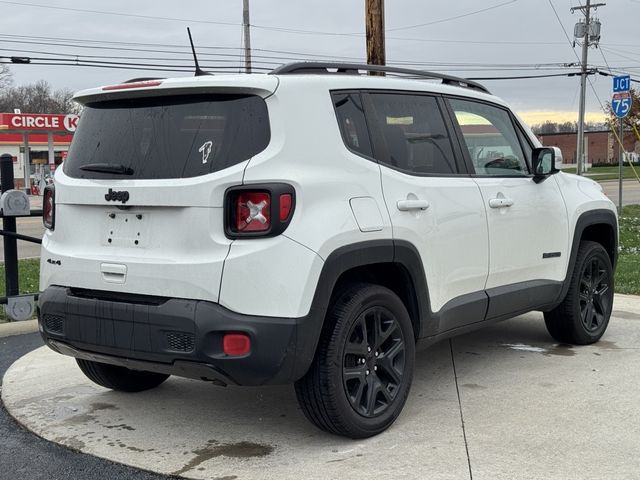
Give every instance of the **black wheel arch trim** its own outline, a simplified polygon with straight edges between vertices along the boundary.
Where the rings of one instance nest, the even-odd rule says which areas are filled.
[[[598,209],[583,212],[577,220],[571,245],[570,255],[564,282],[556,303],[557,305],[566,297],[570,284],[570,280],[574,270],[579,246],[585,231],[588,227],[596,225],[606,225],[611,227],[610,233],[614,237],[610,239],[613,245],[613,251],[609,253],[614,273],[615,271],[618,255],[618,222],[616,214],[612,210],[604,209]]]
[[[300,335],[298,339],[297,366],[294,377],[299,378],[305,374],[314,357],[328,308],[336,285],[343,274],[354,268],[386,263],[394,263],[402,265],[406,270],[410,277],[415,289],[418,317],[418,322],[430,316],[427,284],[420,256],[416,248],[410,242],[388,239],[379,239],[353,243],[339,248],[328,256],[323,267],[317,284],[310,311],[304,321],[311,323],[304,329],[300,329]]]

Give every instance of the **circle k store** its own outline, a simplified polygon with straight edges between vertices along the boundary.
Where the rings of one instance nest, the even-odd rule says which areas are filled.
[[[29,194],[41,194],[46,184],[52,182],[54,170],[65,158],[78,122],[78,115],[47,114],[0,113],[0,154],[8,153],[13,157],[14,167],[14,175],[16,188],[23,189]]]

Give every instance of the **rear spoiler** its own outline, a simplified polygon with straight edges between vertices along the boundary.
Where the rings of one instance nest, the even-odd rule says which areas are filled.
[[[97,102],[131,98],[200,94],[207,93],[230,94],[251,94],[266,98],[275,92],[279,84],[278,76],[266,75],[248,75],[229,75],[190,77],[146,80],[104,86],[81,91],[72,98],[82,105]]]

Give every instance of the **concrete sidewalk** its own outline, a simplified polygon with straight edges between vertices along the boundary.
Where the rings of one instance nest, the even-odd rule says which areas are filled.
[[[131,395],[108,391],[89,383],[76,367],[73,360],[41,348],[18,360],[5,375],[2,396],[7,409],[19,422],[42,437],[78,450],[151,471],[197,478],[269,479],[398,478],[465,479],[472,473],[474,479],[566,479],[639,478],[640,408],[637,399],[640,394],[640,297],[616,296],[613,319],[603,340],[594,346],[576,347],[555,344],[546,332],[541,314],[533,313],[437,345],[418,356],[413,388],[403,414],[388,432],[364,441],[347,440],[320,432],[307,422],[297,406],[291,387],[219,388],[202,382],[173,378],[154,391]]]

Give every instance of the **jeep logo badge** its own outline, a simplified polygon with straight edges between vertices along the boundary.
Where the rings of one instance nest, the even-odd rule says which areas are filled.
[[[120,201],[124,204],[125,203],[129,200],[129,192],[127,191],[114,191],[110,188],[107,194],[105,194],[105,200],[110,201]]]

